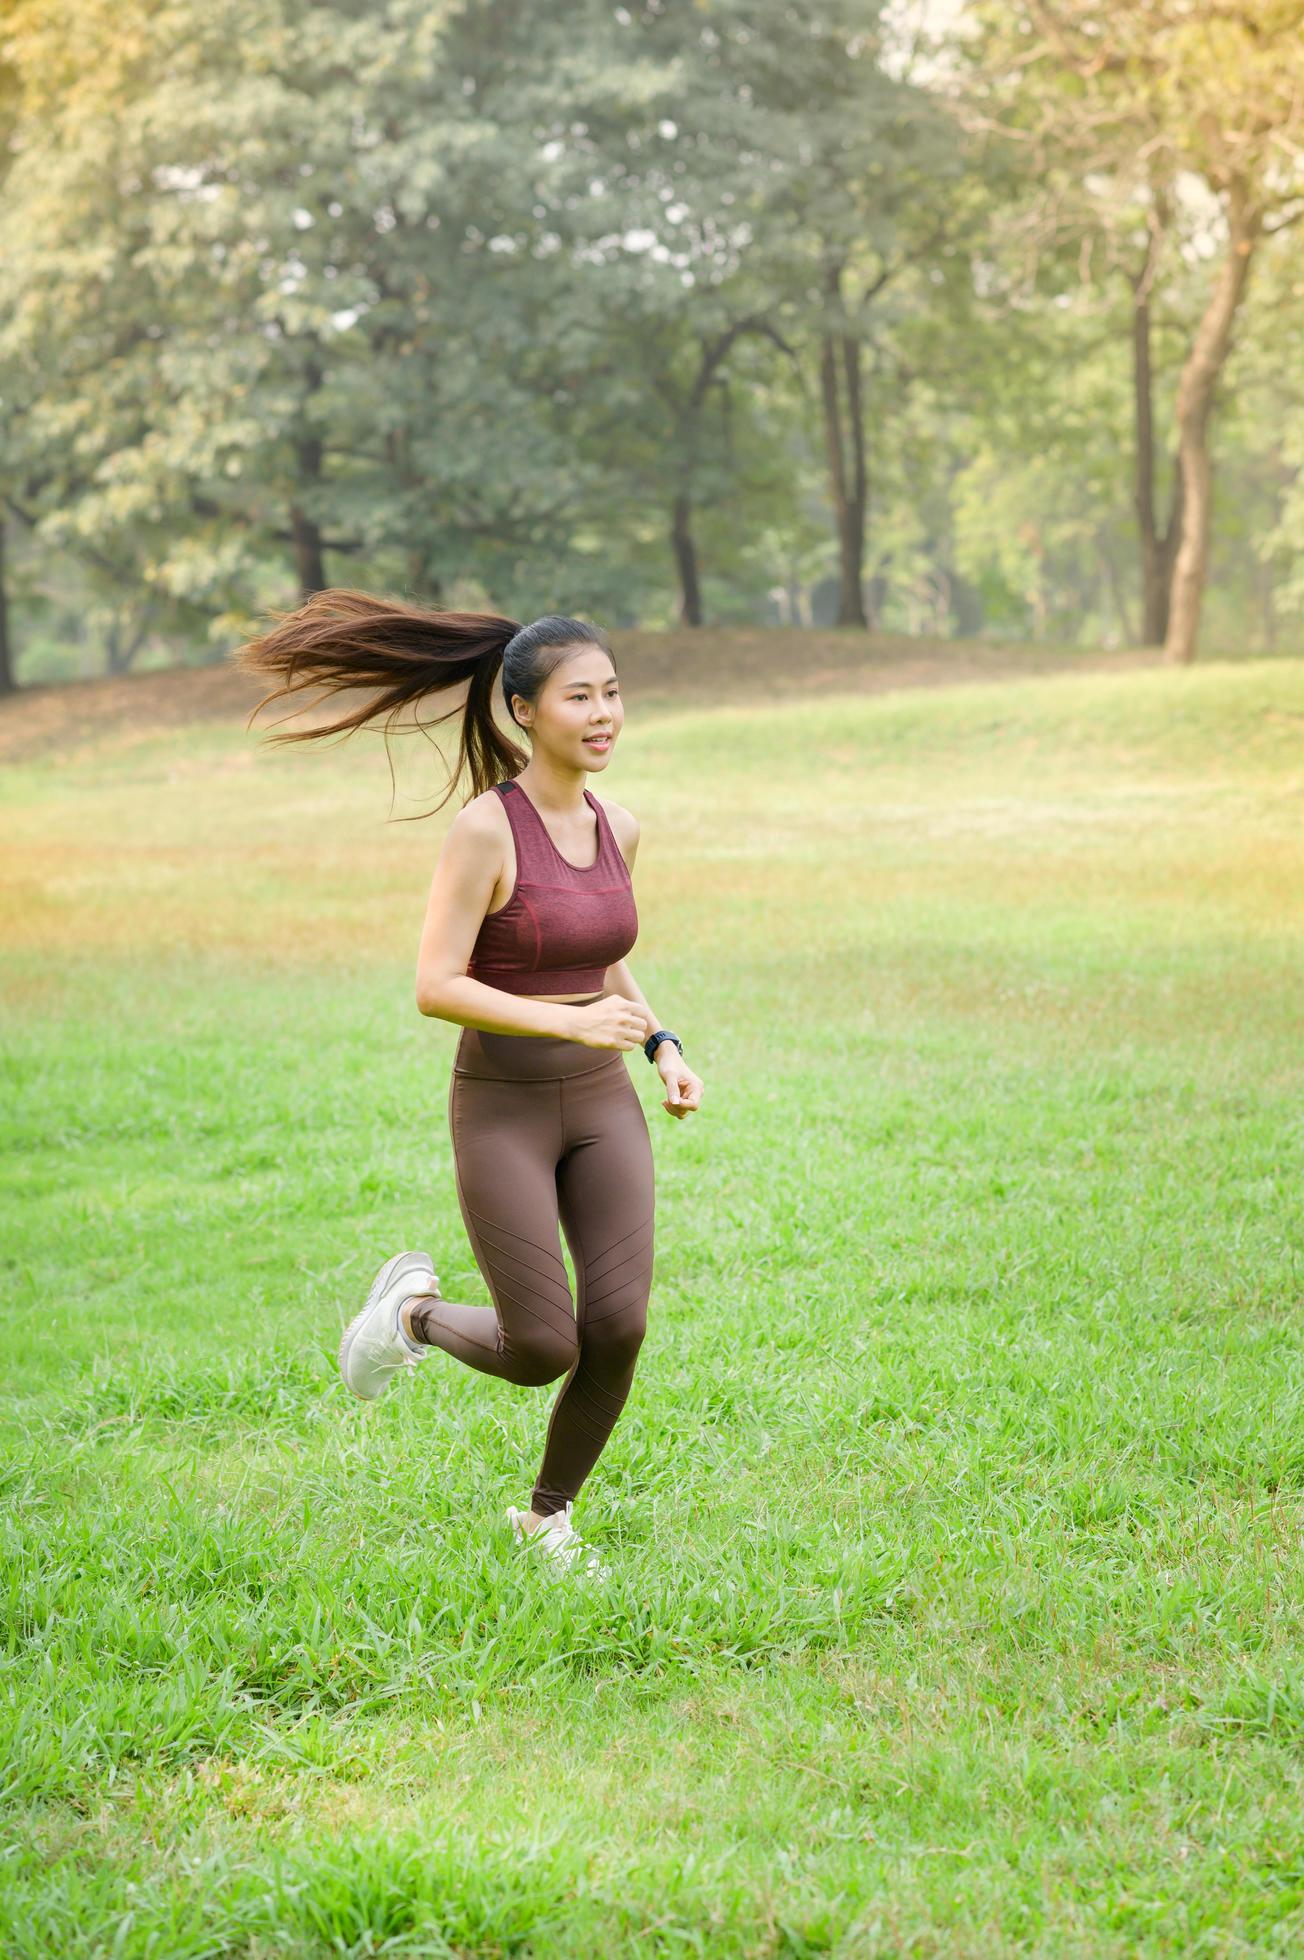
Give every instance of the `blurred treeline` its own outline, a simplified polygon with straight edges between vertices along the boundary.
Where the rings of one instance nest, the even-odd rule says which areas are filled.
[[[457,0],[5,0],[0,20],[0,684],[221,655],[255,616],[327,582],[516,613],[575,609],[615,627],[760,621],[860,625],[915,633],[1165,643],[1171,657],[1304,640],[1304,263],[1304,5],[1297,0],[876,4],[876,0]]]

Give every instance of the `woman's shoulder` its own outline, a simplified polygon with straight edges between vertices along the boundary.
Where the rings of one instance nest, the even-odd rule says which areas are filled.
[[[630,862],[639,840],[640,828],[638,820],[628,808],[610,798],[596,796],[596,792],[591,792],[600,804],[623,855]]]
[[[469,798],[457,811],[449,826],[449,832],[474,843],[492,843],[499,846],[510,833],[510,823],[503,799],[495,789],[491,788]]]
[[[465,828],[487,827],[491,828],[502,820],[504,813],[504,800],[496,785],[466,799],[457,812],[457,820],[463,823]]]

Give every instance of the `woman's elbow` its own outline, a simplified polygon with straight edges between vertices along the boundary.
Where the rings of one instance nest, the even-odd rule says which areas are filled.
[[[447,1008],[447,984],[449,976],[441,975],[433,977],[418,975],[415,992],[416,1006],[421,1015],[434,1018],[449,1018]]]

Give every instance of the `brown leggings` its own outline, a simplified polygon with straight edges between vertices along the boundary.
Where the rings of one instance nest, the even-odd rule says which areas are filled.
[[[652,1153],[646,1118],[621,1050],[601,1050],[553,1036],[497,1034],[464,1027],[455,1053],[448,1102],[458,1198],[470,1245],[493,1301],[492,1307],[424,1297],[410,1309],[413,1335],[483,1372],[528,1387],[565,1377],[553,1408],[530,1508],[549,1515],[577,1496],[625,1405],[644,1334],[653,1263],[654,1194]],[[578,1299],[574,1306],[561,1251],[558,1224],[564,1229],[576,1273]]]

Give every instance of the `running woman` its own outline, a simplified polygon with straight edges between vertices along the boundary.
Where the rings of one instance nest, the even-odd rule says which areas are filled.
[[[573,1527],[572,1506],[624,1408],[643,1339],[653,1267],[654,1171],[646,1117],[622,1055],[641,1047],[664,1084],[663,1110],[680,1120],[700,1106],[704,1085],[641,992],[626,960],[639,930],[631,880],[640,830],[631,812],[586,787],[607,769],[625,717],[611,651],[600,631],[578,619],[550,614],[525,624],[493,614],[432,610],[340,587],[319,592],[237,653],[240,667],[279,683],[249,715],[290,694],[364,691],[361,703],[335,719],[271,736],[277,743],[345,734],[385,716],[385,732],[410,713],[423,729],[460,715],[458,752],[441,809],[466,771],[472,789],[448,828],[432,877],[416,971],[419,1012],[460,1025],[447,1102],[460,1214],[493,1305],[445,1300],[428,1253],[400,1252],[382,1263],[363,1308],[345,1328],[338,1356],[344,1381],[358,1398],[376,1399],[435,1347],[480,1371],[526,1387],[561,1379],[528,1509],[506,1509],[516,1539],[534,1543],[560,1566],[605,1576],[609,1569]],[[462,683],[467,691],[443,713],[423,720],[417,704]],[[508,737],[492,711],[497,680],[509,718],[529,749]],[[573,1254],[577,1299],[572,1299],[558,1228]]]

